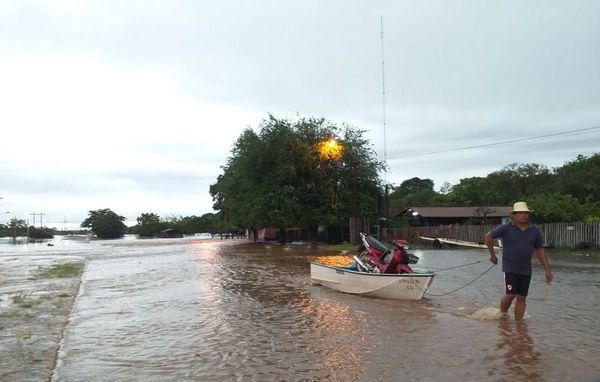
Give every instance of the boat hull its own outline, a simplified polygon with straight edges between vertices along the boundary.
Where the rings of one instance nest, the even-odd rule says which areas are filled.
[[[328,266],[316,263],[311,263],[311,282],[322,285],[338,291],[354,294],[381,298],[403,300],[418,300],[422,298],[434,279],[434,273],[380,274],[382,273],[368,273],[333,267]]]

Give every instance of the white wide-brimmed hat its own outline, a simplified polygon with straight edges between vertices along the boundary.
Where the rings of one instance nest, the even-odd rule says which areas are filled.
[[[514,203],[513,209],[511,212],[511,213],[520,212],[531,212],[533,211],[529,209],[526,202],[518,202]]]

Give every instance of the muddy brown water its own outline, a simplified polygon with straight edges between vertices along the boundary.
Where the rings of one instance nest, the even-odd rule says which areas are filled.
[[[54,381],[279,381],[283,380],[380,381],[416,380],[421,381],[580,381],[600,374],[600,262],[597,257],[576,253],[553,256],[554,284],[545,285],[540,267],[535,267],[525,321],[499,320],[493,314],[503,287],[500,268],[493,269],[471,285],[448,296],[435,297],[465,284],[487,269],[487,262],[438,273],[427,299],[415,302],[374,299],[340,293],[310,283],[309,261],[318,261],[330,264],[348,264],[349,257],[303,246],[270,246],[186,239],[79,243],[45,248],[20,249],[19,256],[41,256],[52,259],[80,255],[86,262],[79,293],[73,305],[56,360],[48,374]],[[476,250],[421,250],[414,253],[421,257],[419,268],[438,269],[486,259],[485,252]],[[0,275],[14,255],[3,245],[0,249]],[[29,380],[44,380],[38,372]],[[37,362],[14,359],[10,362]]]

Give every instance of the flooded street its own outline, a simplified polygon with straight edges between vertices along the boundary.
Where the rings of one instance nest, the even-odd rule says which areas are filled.
[[[504,289],[499,266],[472,284],[450,295],[438,296],[469,282],[490,267],[488,262],[439,272],[424,301],[411,302],[363,298],[336,292],[310,283],[309,261],[339,264],[350,262],[349,257],[303,246],[271,246],[185,239],[181,240],[126,240],[80,243],[57,243],[53,248],[0,245],[0,313],[6,312],[18,282],[25,283],[21,289],[51,289],[26,278],[32,262],[86,261],[80,288],[75,279],[67,279],[55,288],[78,291],[54,361],[6,358],[2,367],[15,368],[21,361],[31,368],[38,363],[48,366],[47,373],[16,374],[27,380],[82,381],[219,381],[242,380],[275,381],[285,380],[434,381],[475,380],[498,381],[579,381],[600,373],[598,350],[600,342],[600,260],[580,254],[550,256],[556,281],[545,286],[541,269],[535,266],[525,323],[494,319],[494,310]],[[436,270],[488,258],[484,250],[416,250],[421,259],[417,268]],[[29,339],[19,338],[5,321],[1,331],[4,344],[27,348]]]

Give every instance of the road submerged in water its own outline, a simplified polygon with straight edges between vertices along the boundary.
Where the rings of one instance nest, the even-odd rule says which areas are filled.
[[[546,286],[541,268],[535,266],[525,322],[500,319],[496,306],[504,288],[499,266],[462,290],[444,297],[435,297],[467,283],[488,268],[487,262],[438,273],[428,297],[421,301],[393,301],[342,294],[310,283],[309,265],[311,261],[342,265],[351,262],[350,257],[300,245],[257,245],[240,242],[175,239],[74,242],[57,240],[54,247],[0,245],[0,380],[111,381],[324,380],[395,381],[399,380],[442,381],[469,380],[502,381],[580,381],[599,374],[597,351],[600,340],[600,259],[579,252],[551,258],[556,282]],[[484,250],[423,250],[414,252],[421,257],[418,269],[440,269],[488,258]],[[85,262],[81,278],[39,278],[40,271],[57,264]]]

